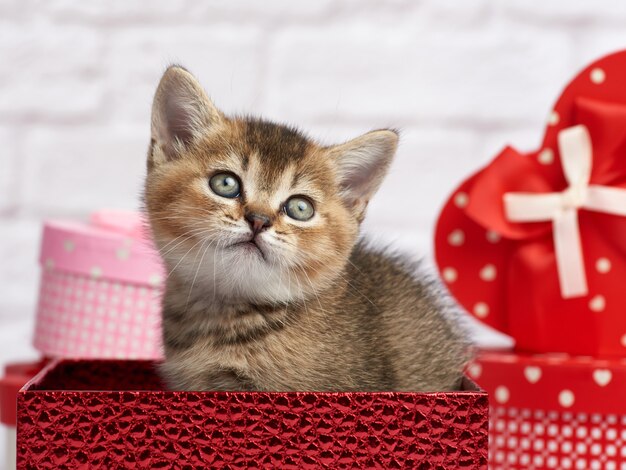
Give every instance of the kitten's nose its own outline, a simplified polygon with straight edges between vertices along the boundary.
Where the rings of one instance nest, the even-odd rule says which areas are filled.
[[[253,231],[254,235],[266,229],[272,225],[270,218],[262,214],[256,213],[248,213],[244,216]]]

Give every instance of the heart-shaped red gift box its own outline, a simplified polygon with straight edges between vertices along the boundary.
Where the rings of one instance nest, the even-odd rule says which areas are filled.
[[[446,202],[438,220],[435,237],[436,260],[443,280],[457,301],[479,320],[515,338],[517,350],[539,353],[554,352],[598,356],[626,356],[626,50],[605,57],[589,65],[567,86],[551,112],[541,147],[533,152],[523,154],[508,146],[488,165],[461,184]]]

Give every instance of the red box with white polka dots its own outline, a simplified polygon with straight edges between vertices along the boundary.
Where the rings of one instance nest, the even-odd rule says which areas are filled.
[[[507,352],[482,352],[468,368],[468,374],[490,394],[490,442],[489,463],[491,469],[591,469],[626,470],[626,359],[601,360],[585,356],[570,356],[566,354],[526,354]]]

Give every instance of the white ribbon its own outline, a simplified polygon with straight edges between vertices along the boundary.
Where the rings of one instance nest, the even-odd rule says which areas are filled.
[[[578,210],[582,208],[589,210],[617,215],[626,216],[626,189],[616,188],[589,184],[592,165],[592,146],[588,130],[583,124],[561,130],[558,135],[558,143],[561,160],[568,188],[562,192],[540,194],[534,193],[504,193],[504,208],[507,219],[513,222],[530,222],[553,221],[553,236],[559,281],[563,298],[585,296],[588,291],[578,219]]]

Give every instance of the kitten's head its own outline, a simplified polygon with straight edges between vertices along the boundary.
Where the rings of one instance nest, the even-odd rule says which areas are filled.
[[[215,107],[194,77],[184,69],[174,66],[166,71],[157,89],[152,110],[152,136],[148,159],[148,175],[145,191],[145,200],[153,235],[170,274],[185,284],[226,301],[285,302],[315,294],[340,276],[358,236],[358,230],[368,202],[379,186],[395,152],[398,138],[395,132],[388,130],[374,131],[343,144],[326,147],[318,145],[294,129],[257,119],[227,117]]]

